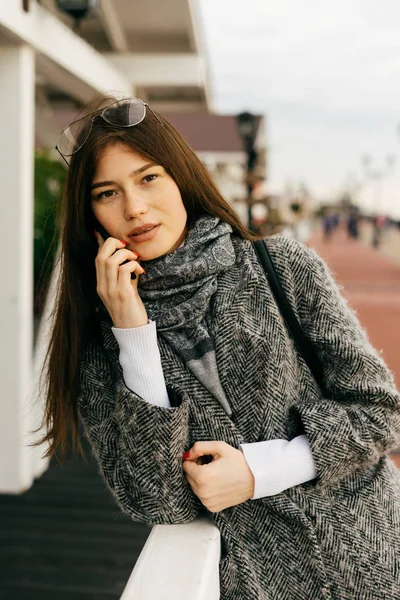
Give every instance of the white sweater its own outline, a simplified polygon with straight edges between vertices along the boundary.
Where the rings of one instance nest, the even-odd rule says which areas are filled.
[[[317,475],[316,469],[309,443],[305,435],[300,435],[292,440],[276,439],[252,443],[242,444],[241,448],[255,480],[255,487],[252,499],[256,499],[277,494],[289,488],[314,479]],[[119,345],[120,351],[119,358],[126,386],[146,401],[155,405],[171,408],[166,388],[157,340],[156,323],[149,320],[147,325],[141,327],[126,329],[112,328],[113,333]]]

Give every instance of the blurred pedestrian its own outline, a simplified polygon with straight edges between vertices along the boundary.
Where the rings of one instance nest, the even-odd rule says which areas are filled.
[[[327,208],[324,213],[322,220],[323,236],[324,241],[330,241],[334,232],[335,232],[338,227],[340,221],[338,213],[333,211],[331,208]]]
[[[359,215],[357,211],[352,210],[348,216],[347,225],[348,236],[353,239],[358,239],[359,235]]]
[[[332,228],[333,226],[333,231],[336,231],[338,228],[340,224],[340,217],[339,213],[335,212],[333,215],[333,223]]]
[[[383,233],[385,229],[387,224],[387,218],[383,215],[375,215],[373,218],[373,229],[372,246],[375,248],[379,248],[382,240]]]
[[[335,227],[335,222],[334,215],[330,209],[326,209],[323,216],[322,220],[323,236],[324,241],[330,241],[331,237]]]

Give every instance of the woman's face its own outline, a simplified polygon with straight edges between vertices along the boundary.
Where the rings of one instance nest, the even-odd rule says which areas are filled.
[[[127,248],[138,253],[144,262],[172,252],[182,244],[186,234],[187,213],[182,200],[180,192],[175,182],[162,166],[156,164],[133,153],[132,149],[122,144],[118,144],[107,148],[99,158],[91,190],[91,204],[94,216],[112,237],[128,242]]]

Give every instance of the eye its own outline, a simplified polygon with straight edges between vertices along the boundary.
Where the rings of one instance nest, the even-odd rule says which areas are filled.
[[[156,180],[157,179],[159,175],[155,173],[154,174],[150,174],[143,177],[142,182],[147,183],[149,183]]]
[[[102,192],[97,195],[96,194],[96,199],[100,199],[112,197],[111,196],[116,193],[112,190],[107,190],[103,192]]]

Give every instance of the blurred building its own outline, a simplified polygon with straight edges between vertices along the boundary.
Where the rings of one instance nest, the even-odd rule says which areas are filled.
[[[245,223],[247,216],[247,188],[246,184],[247,166],[247,155],[243,148],[243,143],[240,137],[236,117],[232,115],[215,115],[204,112],[190,113],[166,112],[164,114],[194,150],[207,168],[224,197],[231,202]],[[267,159],[265,118],[259,114],[256,118],[257,130],[254,146],[257,152],[257,159],[254,176],[256,182],[254,196],[262,202],[267,178]]]
[[[211,108],[211,102],[205,58],[201,49],[201,34],[193,3],[188,0],[172,0],[165,4],[157,0],[147,0],[143,2],[124,0],[106,0],[90,3],[96,5],[80,22],[78,32],[73,34],[76,21],[57,7],[61,3],[54,0],[41,0],[40,5],[32,1],[29,17],[37,17],[32,21],[40,24],[40,40],[20,40],[32,43],[36,58],[36,130],[40,133],[42,142],[52,147],[55,136],[59,130],[60,116],[53,126],[52,113],[56,110],[62,115],[65,109],[65,124],[70,117],[71,111],[75,111],[92,99],[97,93],[112,92],[135,95],[150,103],[155,110],[169,110],[188,111]],[[48,38],[51,46],[59,47],[61,52],[49,52],[39,42]]]

